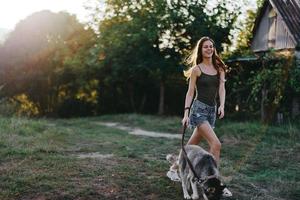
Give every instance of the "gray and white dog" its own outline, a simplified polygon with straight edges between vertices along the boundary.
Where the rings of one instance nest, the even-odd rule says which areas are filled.
[[[213,156],[209,153],[200,147],[196,145],[186,145],[185,148],[188,157],[191,162],[195,172],[199,178],[201,183],[197,182],[193,173],[187,161],[186,157],[182,151],[182,149],[180,153],[178,163],[179,161],[179,172],[182,184],[183,193],[185,199],[199,199],[198,188],[202,197],[206,200],[218,200],[221,198],[225,185],[222,184],[219,178],[219,173],[216,162]],[[192,189],[192,195],[190,196],[188,191]]]

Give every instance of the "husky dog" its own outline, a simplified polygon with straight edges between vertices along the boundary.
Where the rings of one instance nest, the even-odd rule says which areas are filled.
[[[183,193],[185,199],[198,199],[199,197],[198,189],[200,190],[201,194],[205,200],[219,200],[222,196],[223,190],[225,187],[225,185],[222,185],[219,179],[219,173],[216,162],[213,156],[206,151],[200,147],[196,145],[186,145],[185,148],[188,157],[191,162],[194,169],[198,177],[201,181],[201,183],[197,182],[193,173],[188,163],[185,155],[183,151],[180,152],[179,159],[179,171],[182,184]],[[192,196],[189,195],[188,190],[192,190]]]

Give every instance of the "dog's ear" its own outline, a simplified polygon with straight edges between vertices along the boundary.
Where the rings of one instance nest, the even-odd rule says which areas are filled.
[[[220,187],[222,191],[226,188],[226,185],[221,184]]]

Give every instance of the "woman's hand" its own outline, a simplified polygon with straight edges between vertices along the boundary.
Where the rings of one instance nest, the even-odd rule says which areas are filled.
[[[224,106],[219,106],[218,111],[219,119],[222,119],[224,116]]]
[[[184,125],[188,126],[189,122],[189,117],[188,116],[184,116],[184,118],[182,119],[182,123],[183,127]]]

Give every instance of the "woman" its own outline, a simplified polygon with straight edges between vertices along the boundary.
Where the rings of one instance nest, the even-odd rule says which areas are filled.
[[[188,90],[186,95],[184,112],[184,116],[182,120],[182,124],[194,129],[192,135],[187,144],[193,145],[197,145],[201,139],[205,139],[208,143],[210,148],[210,152],[214,157],[219,166],[221,144],[213,129],[215,124],[216,114],[216,110],[220,120],[224,115],[225,93],[225,74],[226,66],[217,54],[215,47],[214,41],[208,37],[202,37],[197,43],[196,47],[193,50],[191,55],[187,58],[187,63],[192,66],[189,70],[184,73],[189,80]],[[175,163],[171,166],[167,176],[173,180],[179,179],[177,172],[178,164]],[[232,196],[229,190],[225,188],[224,192],[224,196]],[[216,101],[218,94],[220,102],[218,110]],[[193,96],[196,91],[196,97]]]

